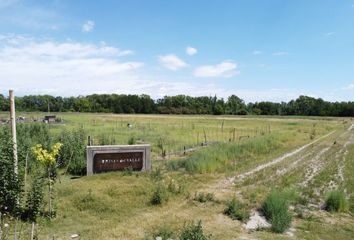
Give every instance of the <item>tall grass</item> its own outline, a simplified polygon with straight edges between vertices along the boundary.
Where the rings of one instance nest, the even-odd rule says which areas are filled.
[[[270,221],[272,225],[271,228],[272,231],[278,233],[282,233],[287,230],[290,226],[291,222],[291,216],[288,211],[288,201],[281,192],[273,190],[271,193],[269,193],[262,207],[262,211],[266,218],[266,219]]]
[[[207,173],[222,172],[236,169],[239,162],[268,153],[281,144],[281,140],[279,136],[273,135],[268,135],[254,139],[251,139],[241,143],[224,143],[215,145],[195,153],[191,156],[189,158],[175,161],[170,161],[167,165],[168,169],[172,170],[176,170],[183,167],[187,172],[194,173]]]
[[[328,195],[325,202],[325,209],[330,212],[345,212],[347,209],[347,201],[343,192],[337,191],[333,191],[328,194]]]

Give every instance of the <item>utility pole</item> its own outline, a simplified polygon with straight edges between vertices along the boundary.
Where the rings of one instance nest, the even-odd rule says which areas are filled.
[[[10,118],[12,135],[13,147],[14,165],[14,173],[17,179],[18,173],[18,165],[17,148],[17,144],[16,129],[16,125],[15,106],[15,100],[13,90],[9,90],[10,104]]]

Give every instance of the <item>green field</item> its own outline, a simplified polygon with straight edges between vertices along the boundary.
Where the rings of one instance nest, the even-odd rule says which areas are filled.
[[[55,186],[55,201],[57,217],[50,221],[42,217],[38,223],[39,239],[70,239],[70,234],[78,233],[81,239],[150,239],[157,231],[168,229],[178,234],[187,222],[201,220],[204,232],[211,234],[214,239],[353,239],[354,235],[353,201],[354,197],[353,171],[354,161],[354,130],[350,127],[352,123],[350,118],[259,117],[145,115],[84,114],[69,113],[57,113],[63,119],[63,123],[49,125],[52,137],[58,135],[65,129],[70,130],[81,128],[93,139],[95,145],[106,144],[126,144],[132,139],[139,143],[150,143],[152,147],[152,165],[153,169],[151,173],[129,172],[115,172],[77,178],[60,173],[59,180]],[[261,207],[267,195],[273,189],[278,189],[289,197],[292,222],[290,230],[283,234],[273,233],[269,230],[250,231],[245,229],[241,221],[231,219],[223,213],[229,201],[234,197],[244,203],[246,209],[250,214]],[[339,213],[330,213],[321,209],[327,195],[330,190],[337,190],[345,192],[348,204],[346,211]],[[158,186],[162,186],[168,198],[163,204],[156,206],[151,204],[151,197]],[[201,201],[196,200],[199,193],[211,193],[213,200]],[[44,117],[43,113],[17,113],[28,118]],[[22,224],[23,237],[29,232],[30,225]],[[184,154],[184,148],[194,150]],[[199,147],[206,142],[208,147]],[[166,156],[162,155],[162,150],[166,150]],[[6,117],[5,113],[1,113],[0,117]]]

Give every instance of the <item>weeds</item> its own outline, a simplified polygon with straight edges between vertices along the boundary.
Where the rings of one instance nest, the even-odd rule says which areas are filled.
[[[199,193],[195,193],[195,195],[194,200],[202,203],[208,202],[212,202],[216,201],[215,197],[213,193],[207,193],[201,192]]]
[[[225,208],[224,214],[228,215],[231,219],[236,220],[238,220],[244,222],[248,220],[250,216],[245,204],[238,201],[234,198],[228,203],[226,210]]]
[[[164,203],[168,201],[168,193],[166,189],[162,184],[158,184],[155,189],[152,196],[150,201],[152,205],[159,205]]]
[[[184,226],[179,237],[180,240],[207,240],[211,239],[211,235],[206,235],[203,231],[201,223],[201,221],[198,221],[196,224],[193,222],[184,225]]]

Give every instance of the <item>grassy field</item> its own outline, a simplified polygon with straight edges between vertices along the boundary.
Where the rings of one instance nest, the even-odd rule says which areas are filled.
[[[53,135],[60,133],[64,129],[84,128],[87,134],[93,138],[95,144],[127,144],[132,137],[139,142],[152,144],[153,157],[152,162],[153,169],[151,173],[123,172],[100,174],[88,177],[74,178],[67,175],[60,175],[60,181],[56,185],[56,203],[57,217],[51,221],[43,219],[38,223],[39,239],[70,239],[70,234],[78,233],[81,239],[148,239],[156,232],[166,229],[178,233],[186,222],[201,220],[205,232],[212,235],[213,239],[354,239],[354,219],[349,210],[353,208],[354,190],[353,178],[354,154],[354,131],[351,127],[351,120],[335,118],[267,117],[182,116],[90,114],[59,113],[64,123],[49,126]],[[273,189],[280,189],[291,199],[290,210],[293,219],[290,231],[284,234],[276,234],[268,230],[252,231],[246,230],[241,221],[231,219],[223,213],[229,201],[235,197],[244,203],[246,209],[250,214],[260,208],[266,196]],[[327,194],[330,190],[339,190],[345,192],[349,203],[348,211],[341,213],[330,213],[321,209]],[[162,205],[153,205],[150,200],[157,188],[162,188],[166,196]],[[201,145],[205,140],[212,145],[183,155],[183,147],[191,148]],[[214,198],[200,202],[197,197],[200,193],[209,193]],[[39,113],[21,113],[20,115],[37,118],[44,115]],[[164,159],[161,155],[161,142],[167,154]],[[22,229],[30,229],[25,224]]]

